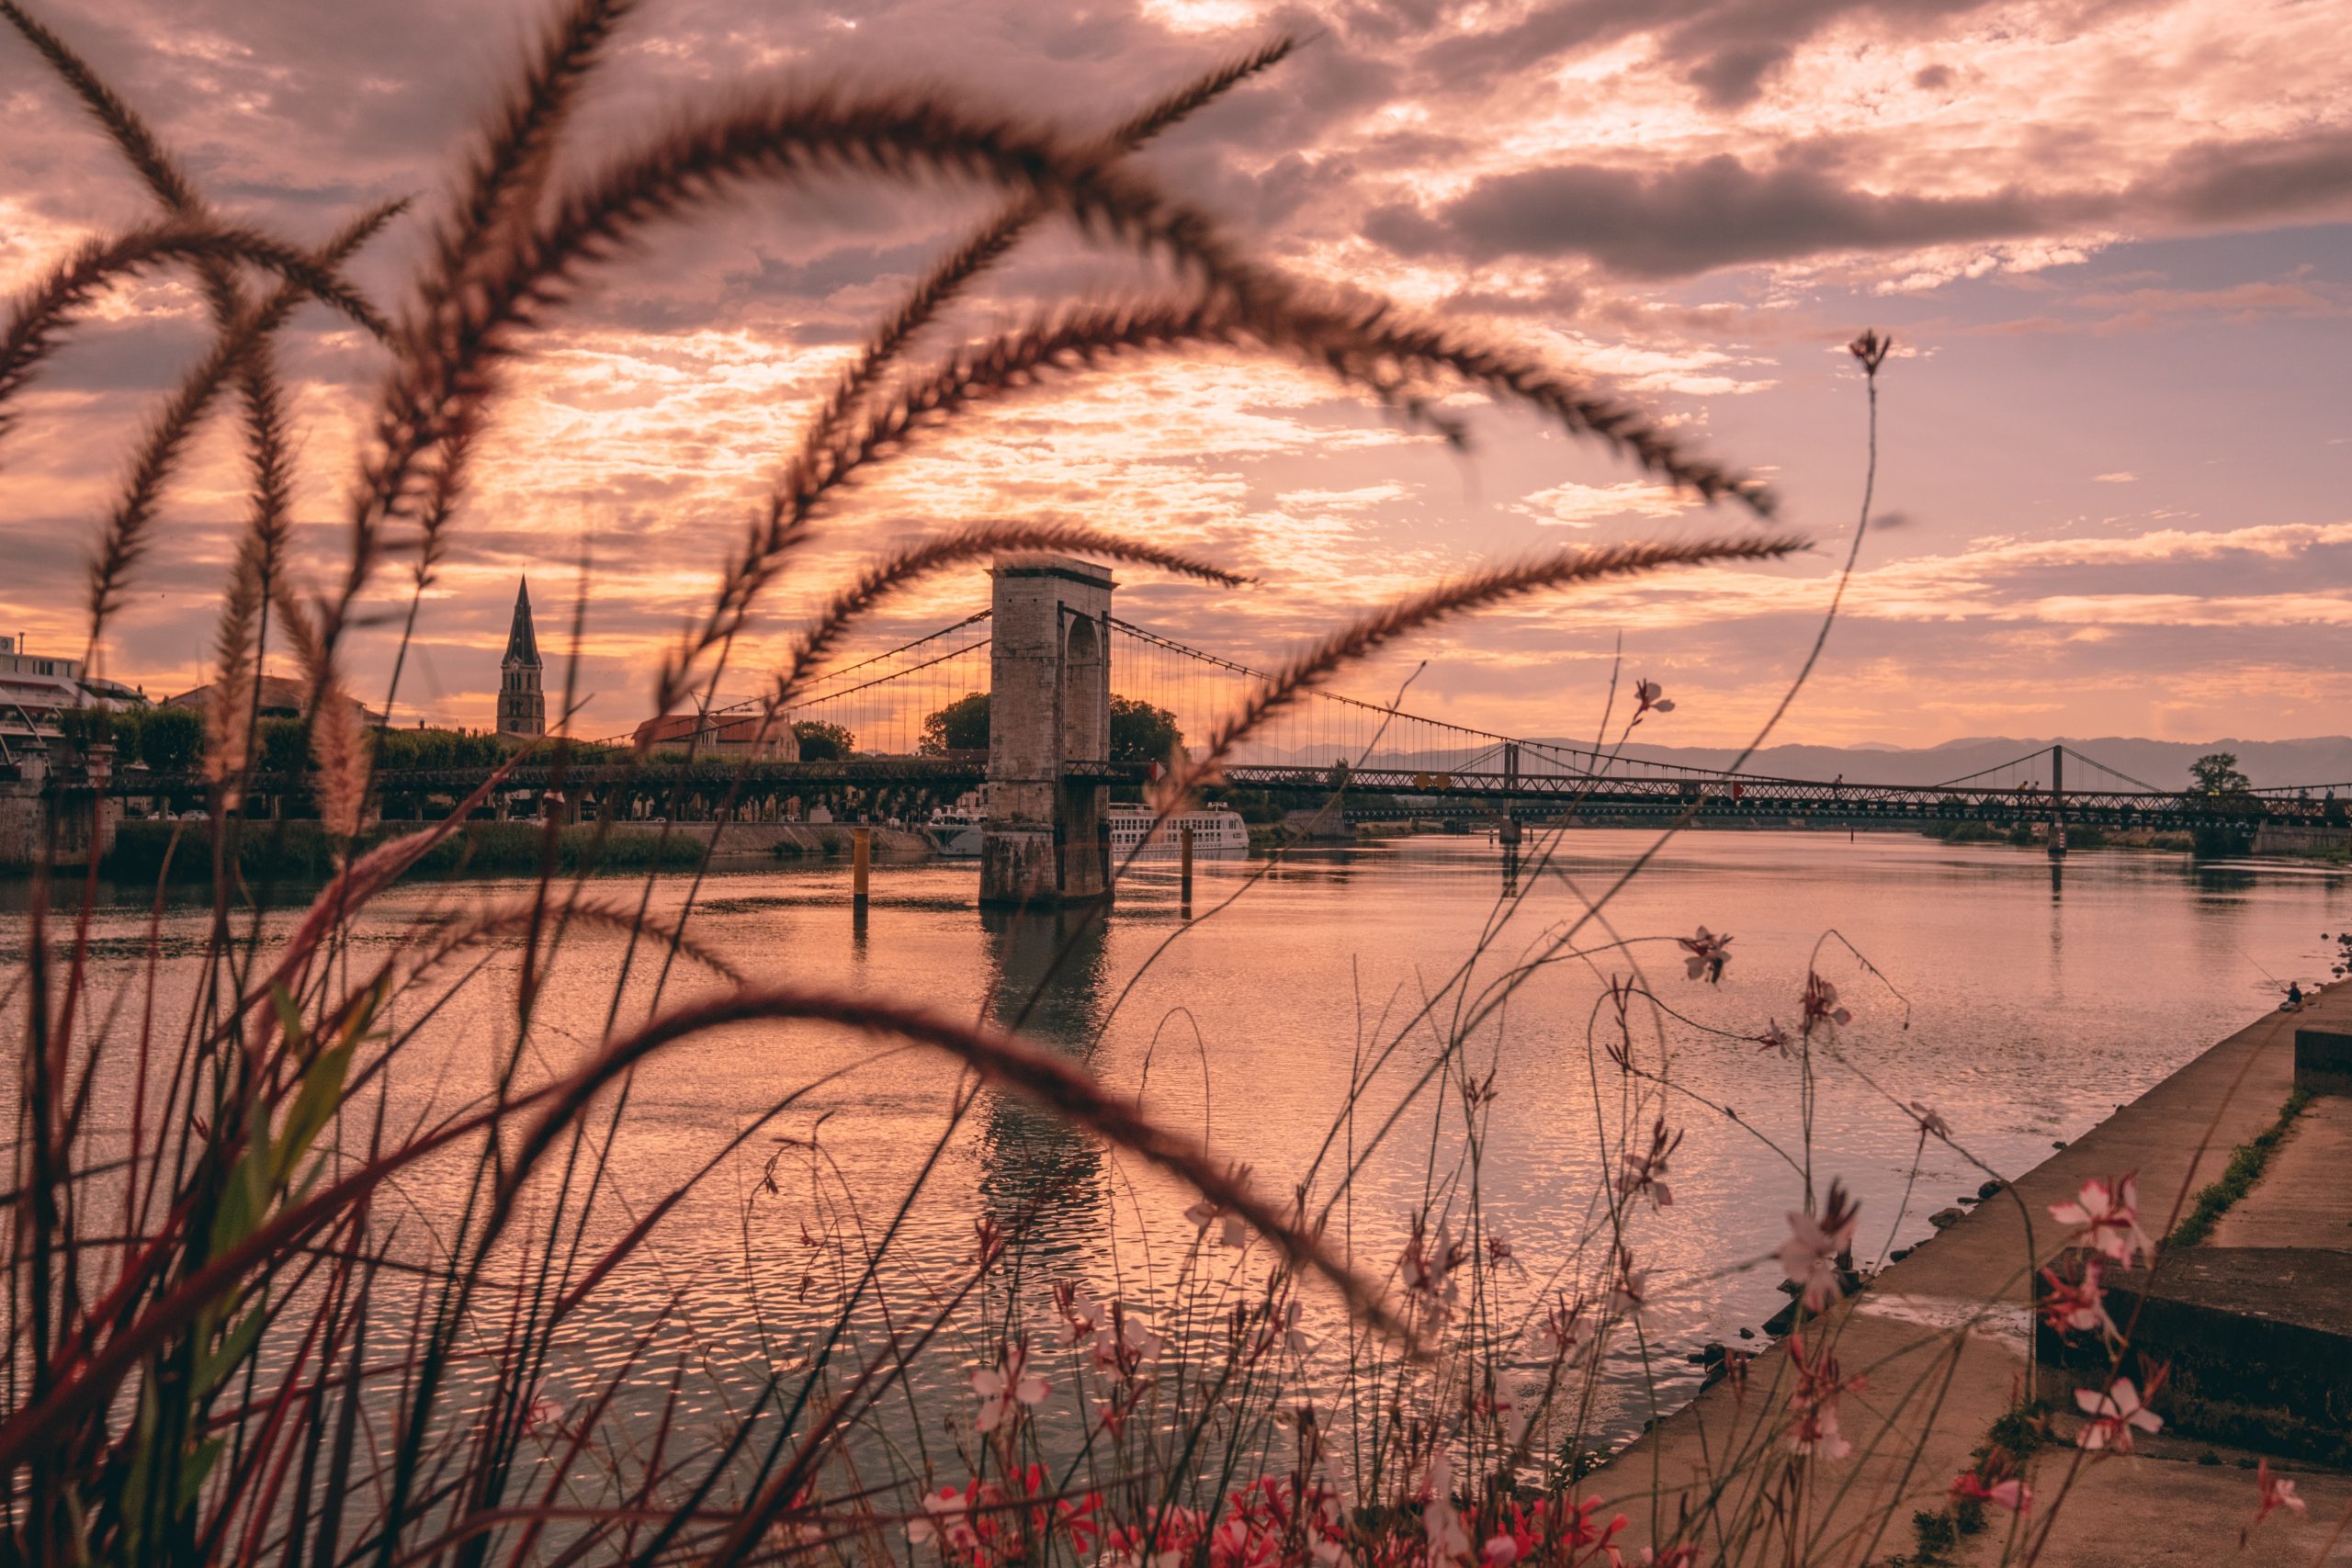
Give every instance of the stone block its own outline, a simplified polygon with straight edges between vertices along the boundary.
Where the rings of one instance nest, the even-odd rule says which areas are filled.
[[[2296,1248],[2187,1247],[2167,1254],[2154,1275],[2144,1267],[2104,1275],[2107,1312],[2120,1325],[2134,1325],[2129,1372],[2144,1383],[2154,1366],[2166,1368],[2165,1384],[2151,1403],[2171,1429],[2184,1436],[2339,1466],[2352,1462],[2352,1254]],[[2083,1373],[2082,1387],[2099,1384],[2109,1366],[2109,1349],[2093,1336],[2061,1336],[2037,1322],[2038,1359]],[[2061,1262],[2057,1271],[2070,1278],[2074,1265]]]
[[[2295,1038],[2294,1081],[2297,1088],[2314,1094],[2352,1095],[2352,1033],[2324,1028],[2298,1028]]]

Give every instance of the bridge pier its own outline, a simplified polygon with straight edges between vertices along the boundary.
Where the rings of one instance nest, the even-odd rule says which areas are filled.
[[[2047,855],[2053,861],[2063,860],[2067,852],[2064,800],[2064,750],[2063,745],[2054,744],[2052,748],[2052,768],[2051,815],[2047,842]]]
[[[1068,764],[1109,760],[1109,616],[1114,579],[1108,570],[1069,558],[1041,556],[1012,558],[993,569],[988,808],[982,838],[980,901],[985,905],[1060,905],[1107,897],[1111,890],[1107,786],[1098,780],[1069,777]]]

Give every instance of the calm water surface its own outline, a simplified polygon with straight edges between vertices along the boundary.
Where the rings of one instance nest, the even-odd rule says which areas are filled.
[[[1606,980],[1639,971],[1689,1023],[1636,1016],[1637,1059],[1705,1100],[1737,1111],[1736,1122],[1678,1092],[1665,1111],[1687,1134],[1671,1165],[1672,1207],[1641,1216],[1633,1240],[1650,1279],[1666,1399],[1692,1384],[1679,1352],[1760,1322],[1783,1302],[1766,1256],[1803,1193],[1796,1066],[1733,1035],[1793,1022],[1809,961],[1836,982],[1855,1015],[1840,1048],[1893,1097],[1932,1105],[1975,1156],[2004,1174],[2024,1170],[2277,1000],[2271,981],[2324,973],[2323,933],[2343,924],[2346,884],[2340,875],[2279,866],[2203,868],[2154,853],[2083,852],[2055,870],[2037,854],[1896,836],[1754,832],[1685,835],[1610,904],[1607,921],[1623,939],[1667,938],[1702,924],[1736,936],[1720,986],[1690,981],[1670,942],[1645,941],[1537,971],[1468,1045],[1469,1059],[1496,1087],[1479,1179],[1485,1219],[1524,1265],[1514,1291],[1592,1284],[1606,1262],[1599,1188],[1629,1123],[1648,1123],[1604,1055]],[[1491,842],[1435,837],[1296,854],[1268,874],[1261,862],[1204,863],[1192,921],[1178,919],[1171,868],[1136,867],[1106,922],[1008,919],[978,909],[970,863],[877,869],[870,912],[854,920],[844,866],[724,875],[705,886],[694,930],[751,975],[868,988],[1023,1025],[1284,1192],[1337,1132],[1317,1190],[1352,1150],[1363,1168],[1336,1220],[1370,1272],[1390,1269],[1408,1215],[1456,1165],[1459,1111],[1415,1090],[1456,1013],[1453,983],[1513,886],[1521,895],[1474,969],[1480,987],[1539,948],[1651,841],[1645,833],[1588,830],[1561,840],[1546,872],[1532,838],[1513,884]],[[596,1229],[626,1223],[788,1094],[802,1096],[718,1163],[570,1350],[577,1376],[621,1353],[648,1313],[673,1302],[707,1342],[725,1343],[709,1401],[802,1353],[844,1266],[824,1237],[879,1233],[922,1159],[941,1150],[886,1273],[900,1301],[953,1283],[981,1217],[1023,1229],[1026,1275],[1164,1305],[1164,1281],[1193,1244],[1184,1192],[1019,1104],[984,1096],[951,1132],[952,1066],[811,1027],[754,1026],[678,1046],[639,1075],[613,1146],[614,1184]],[[1865,1257],[1928,1234],[1927,1214],[1974,1191],[1982,1176],[1854,1076],[1823,1064],[1809,1163],[1861,1195]],[[395,1091],[415,1105],[454,1105],[476,1091],[513,1035],[511,950],[426,1027]],[[602,1032],[622,953],[617,934],[573,931],[549,976],[535,1056],[550,1071]],[[404,886],[370,912],[363,946],[400,941],[420,916],[526,892],[525,883]],[[137,973],[145,911],[129,901],[97,922],[102,962],[119,982]],[[445,1222],[462,1187],[455,1168],[417,1171],[397,1196],[419,1225]],[[953,1413],[973,1346],[948,1339],[915,1377],[925,1400]],[[192,984],[202,916],[167,915],[164,996]],[[1603,1404],[1603,1435],[1623,1435],[1649,1409],[1630,1349]],[[652,1000],[652,966],[639,963],[625,987],[625,1021]],[[712,984],[681,968],[663,984],[673,1000]],[[675,911],[686,884],[658,883],[653,908]],[[633,901],[637,883],[592,884],[597,897]],[[1390,1048],[1346,1114],[1351,1081]]]

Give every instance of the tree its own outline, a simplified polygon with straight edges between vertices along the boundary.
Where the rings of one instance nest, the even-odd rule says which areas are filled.
[[[162,706],[143,713],[139,733],[140,760],[157,774],[175,775],[192,771],[203,747],[204,727],[200,710],[184,706]]]
[[[796,723],[792,728],[798,745],[798,754],[801,761],[830,761],[849,757],[854,750],[854,735],[846,727],[823,721],[808,720]]]
[[[1143,701],[1114,694],[1110,697],[1109,760],[1114,762],[1166,762],[1182,754],[1182,734],[1173,713]]]
[[[2205,755],[2191,764],[2189,770],[2197,793],[2211,795],[2235,795],[2250,793],[2251,779],[2237,767],[2238,759],[2235,753],[2221,751]]]
[[[258,757],[260,772],[277,774],[296,775],[307,771],[310,762],[308,728],[304,721],[293,718],[264,718],[260,725]]]
[[[105,707],[95,705],[64,709],[56,715],[56,726],[61,735],[76,751],[85,752],[94,746],[118,743],[118,716]]]
[[[1165,761],[1181,752],[1182,736],[1174,714],[1144,701],[1114,694],[1109,699],[1109,761],[1122,762]],[[989,741],[989,694],[974,691],[926,716],[918,750],[926,754],[988,749]]]
[[[960,750],[986,750],[989,742],[989,694],[973,692],[926,716],[918,750],[926,755]]]

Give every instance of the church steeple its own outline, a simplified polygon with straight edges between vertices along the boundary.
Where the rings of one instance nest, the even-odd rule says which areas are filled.
[[[519,581],[508,642],[502,662],[500,687],[497,701],[497,729],[503,734],[538,736],[546,731],[545,700],[542,684],[543,666],[537,644],[526,579]]]

